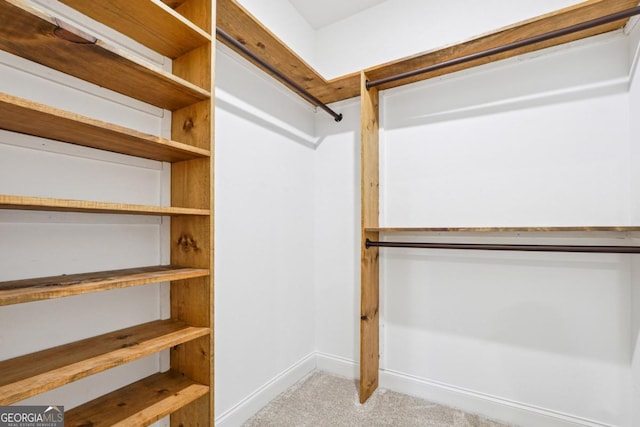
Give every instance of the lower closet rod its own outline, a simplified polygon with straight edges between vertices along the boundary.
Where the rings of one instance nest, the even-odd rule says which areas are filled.
[[[377,86],[405,79],[430,72],[465,63],[490,56],[495,55],[545,41],[585,30],[640,14],[640,6],[628,9],[605,16],[539,35],[513,42],[500,46],[464,56],[414,70],[383,78],[366,82],[367,89]]]
[[[515,251],[538,252],[568,252],[591,253],[620,253],[635,254],[640,253],[640,246],[592,246],[570,245],[532,245],[510,244],[478,244],[456,243],[431,243],[409,242],[372,241],[366,238],[365,246],[367,249],[373,247],[415,248],[434,249],[480,250],[497,251]]]
[[[337,123],[343,119],[343,114],[338,114],[317,98],[308,92],[288,77],[252,52],[241,43],[223,30],[216,28],[216,33],[219,38],[234,46],[238,50],[251,59],[259,64],[273,74],[280,80],[292,88],[310,103],[321,108],[333,117]]]

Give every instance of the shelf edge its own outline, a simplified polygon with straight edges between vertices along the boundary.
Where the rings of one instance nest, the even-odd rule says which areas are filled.
[[[40,278],[17,280],[0,282],[0,306],[11,305],[43,300],[59,298],[103,291],[170,281],[184,280],[189,278],[204,277],[210,274],[209,270],[205,269],[171,266],[156,266],[152,267],[146,267],[85,273],[44,277]]]

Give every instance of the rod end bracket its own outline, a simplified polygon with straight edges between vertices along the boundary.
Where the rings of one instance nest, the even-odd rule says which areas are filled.
[[[343,114],[341,113],[336,116],[335,117],[335,121],[338,122],[342,121],[343,117]]]
[[[365,248],[368,249],[371,247],[371,242],[369,238],[366,238],[365,244]]]

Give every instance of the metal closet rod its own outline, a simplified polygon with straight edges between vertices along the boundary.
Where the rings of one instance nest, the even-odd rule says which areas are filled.
[[[317,98],[301,87],[295,82],[268,63],[259,57],[230,35],[224,31],[217,27],[216,28],[216,34],[221,38],[232,45],[246,56],[258,63],[265,68],[271,73],[275,75],[282,81],[292,88],[312,104],[321,108],[329,114],[334,117],[336,122],[341,122],[343,115],[337,113]]]
[[[502,251],[546,252],[566,252],[589,253],[610,253],[633,254],[640,253],[640,246],[591,246],[569,245],[532,245],[510,244],[477,244],[455,243],[430,243],[408,242],[372,241],[366,238],[365,247],[368,249],[372,247],[414,248],[433,249],[475,250]]]
[[[379,79],[366,82],[366,89],[412,77],[426,73],[461,64],[527,46],[595,27],[627,18],[640,14],[640,6],[639,6],[564,28],[503,45],[472,54],[439,63],[411,71]]]

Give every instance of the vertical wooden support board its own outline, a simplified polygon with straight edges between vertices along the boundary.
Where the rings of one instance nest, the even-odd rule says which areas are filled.
[[[172,427],[209,426],[214,424],[214,333],[214,282],[213,278],[214,264],[213,250],[214,236],[214,132],[213,125],[214,103],[212,99],[193,104],[172,112],[172,139],[184,143],[211,151],[213,156],[173,163],[171,173],[171,206],[182,206],[197,207],[210,210],[212,215],[205,217],[178,216],[171,219],[171,264],[209,269],[210,276],[171,282],[171,317],[195,326],[210,327],[211,335],[174,347],[171,351],[171,369],[211,388],[208,394],[172,414],[171,423]],[[214,88],[214,45],[207,45],[193,50],[174,60],[173,73],[208,90]],[[211,34],[211,23],[215,21],[215,0],[187,0],[177,11]]]
[[[366,74],[361,72],[361,316],[360,339],[360,402],[364,403],[378,387],[379,353],[379,248],[365,248],[366,239],[378,240],[378,232],[366,232],[365,228],[379,227],[379,97],[377,88],[366,89]]]

